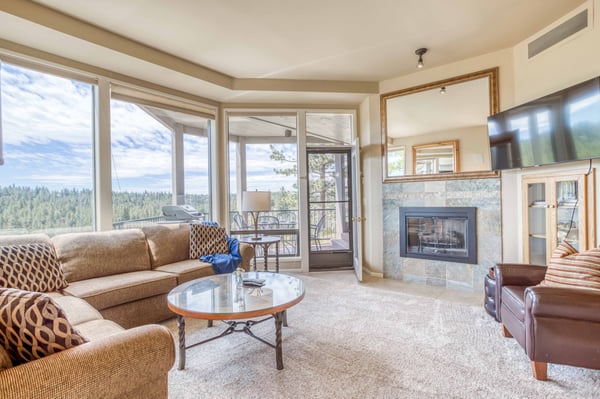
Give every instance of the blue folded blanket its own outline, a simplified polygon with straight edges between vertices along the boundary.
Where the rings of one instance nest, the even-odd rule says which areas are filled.
[[[238,267],[242,259],[239,253],[239,241],[235,238],[227,237],[227,241],[229,254],[222,254],[204,255],[199,258],[199,260],[211,264],[215,273],[218,274],[231,273]]]

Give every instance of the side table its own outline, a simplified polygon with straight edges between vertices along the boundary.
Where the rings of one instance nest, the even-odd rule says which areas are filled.
[[[274,236],[259,236],[257,240],[252,236],[247,236],[239,238],[239,242],[247,244],[252,245],[255,251],[254,258],[254,263],[253,267],[255,272],[257,269],[257,260],[256,247],[259,246],[262,248],[264,257],[264,271],[268,271],[268,253],[269,247],[273,244],[275,244],[275,260],[276,272],[279,273],[279,244],[281,240],[280,237]]]

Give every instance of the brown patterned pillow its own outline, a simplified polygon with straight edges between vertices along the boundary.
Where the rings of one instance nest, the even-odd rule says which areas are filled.
[[[0,247],[0,287],[5,288],[13,288],[30,291],[45,292],[56,291],[67,287],[68,283],[65,278],[53,248],[49,245],[45,243],[30,243],[28,244],[4,246]]]
[[[596,248],[579,253],[575,248],[564,240],[553,252],[551,259],[548,265],[544,280],[539,284],[542,286],[548,286],[574,288],[582,288],[596,290],[600,291],[600,248]]]
[[[67,320],[63,310],[46,294],[7,288],[0,290],[0,346],[4,347],[9,354],[13,365],[17,365],[55,353],[83,343],[88,342]]]
[[[224,254],[230,253],[229,252],[227,241],[226,231],[224,227],[210,225],[199,223],[190,223],[190,259],[197,259],[201,256],[205,255]]]

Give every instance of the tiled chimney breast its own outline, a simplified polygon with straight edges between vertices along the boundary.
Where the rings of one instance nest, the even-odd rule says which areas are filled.
[[[502,260],[501,221],[501,183],[499,178],[448,180],[385,183],[383,187],[383,236],[384,240],[383,269],[384,277],[413,283],[451,288],[475,292],[483,289],[484,278],[489,268]],[[470,264],[400,257],[399,234],[399,207],[477,207],[477,264]]]

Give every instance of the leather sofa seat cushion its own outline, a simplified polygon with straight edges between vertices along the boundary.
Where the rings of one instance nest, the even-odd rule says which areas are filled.
[[[87,340],[91,342],[117,334],[125,330],[124,328],[114,322],[110,320],[102,319],[96,320],[91,320],[81,324],[77,325],[78,330]]]
[[[196,259],[190,259],[173,263],[158,267],[154,270],[172,274],[177,276],[178,285],[198,278],[209,276],[215,274],[211,264],[210,263],[202,262]]]
[[[524,298],[526,286],[505,286],[501,289],[503,290],[502,300],[503,306],[510,310],[513,315],[524,324],[525,318],[525,311]]]
[[[142,229],[147,241],[152,269],[165,265],[189,259],[190,228],[188,224],[163,224],[144,227]]]
[[[156,271],[140,271],[136,272],[124,273],[113,276],[107,276],[78,281],[70,284],[63,292],[83,299],[95,308],[101,310],[126,303],[155,296],[161,294],[166,294],[177,285],[176,276],[169,274]]]
[[[105,276],[145,270],[150,270],[150,261],[145,237],[143,232],[139,229],[128,229],[99,232],[81,233],[71,233],[54,236],[52,240],[60,263],[68,283]]]

